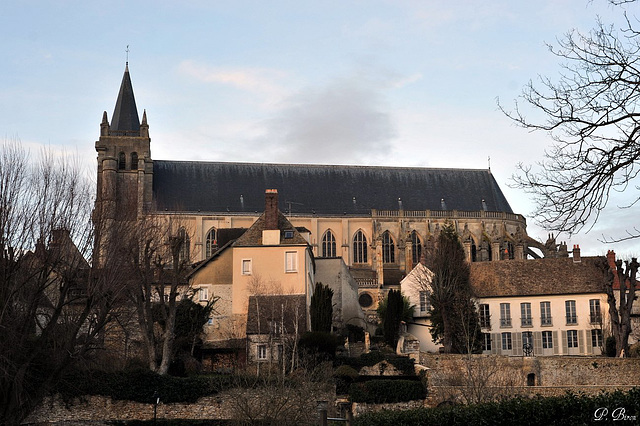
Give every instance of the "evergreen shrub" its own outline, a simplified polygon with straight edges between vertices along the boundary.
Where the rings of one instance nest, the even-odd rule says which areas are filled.
[[[421,381],[407,380],[388,380],[372,380],[361,383],[353,383],[349,389],[349,397],[352,402],[371,403],[389,403],[402,402],[416,400],[423,400],[426,396],[426,391]]]

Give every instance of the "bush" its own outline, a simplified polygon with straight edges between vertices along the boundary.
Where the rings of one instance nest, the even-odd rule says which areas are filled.
[[[355,383],[350,386],[349,391],[349,397],[352,402],[377,403],[391,403],[415,400],[423,400],[426,396],[426,392],[422,382],[411,380],[373,380],[362,383]]]
[[[336,393],[340,395],[346,394],[349,392],[349,388],[352,383],[358,379],[360,373],[350,366],[346,365],[340,365],[336,370],[333,375],[335,378],[336,389]]]
[[[349,340],[352,342],[364,342],[365,338],[365,331],[362,327],[351,324],[347,324],[346,327],[348,335]]]
[[[357,358],[342,358],[337,361],[344,365],[348,365],[359,371],[363,367],[369,367],[379,363],[380,362],[385,360],[392,364],[397,370],[401,371],[404,375],[411,376],[415,375],[414,360],[406,356],[401,356],[393,354],[386,354],[379,351],[373,351],[363,354]]]
[[[84,372],[65,377],[60,383],[56,390],[65,400],[84,395],[99,395],[108,396],[117,400],[128,400],[146,403],[153,403],[158,396],[163,403],[180,402],[194,402],[201,397],[215,394],[221,390],[232,386],[232,378],[228,376],[198,376],[183,378],[159,375],[148,370],[133,370],[110,373],[99,371]]]
[[[314,355],[321,359],[331,359],[335,358],[335,353],[337,348],[342,342],[340,337],[329,333],[317,332],[305,332],[299,340],[300,352],[304,355]]]
[[[595,409],[603,407],[623,407],[627,416],[638,416],[640,409],[640,388],[635,388],[627,392],[602,393],[596,396],[569,393],[561,397],[514,398],[505,401],[474,405],[395,411],[385,411],[363,414],[355,419],[354,426],[410,425],[415,426],[437,424],[479,426],[484,425],[573,425],[598,423],[595,418]],[[609,410],[608,417],[600,423],[611,425],[612,415]]]

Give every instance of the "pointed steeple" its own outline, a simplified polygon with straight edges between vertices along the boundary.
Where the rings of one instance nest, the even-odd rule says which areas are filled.
[[[113,115],[110,130],[118,132],[138,132],[140,129],[140,121],[138,115],[131,81],[127,62],[116,104]]]

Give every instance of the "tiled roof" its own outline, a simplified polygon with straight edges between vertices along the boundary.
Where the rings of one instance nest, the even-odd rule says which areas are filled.
[[[281,212],[278,211],[278,228],[281,232],[280,239],[280,244],[307,245],[307,241],[302,237],[298,231]],[[265,216],[264,212],[245,233],[234,242],[234,247],[262,245],[262,232],[265,228]],[[292,237],[289,239],[284,231],[292,231]]]
[[[268,334],[273,331],[272,326],[272,321],[281,324],[282,334],[294,334],[297,326],[298,334],[305,333],[307,324],[306,319],[306,297],[303,293],[293,295],[270,295],[250,296],[249,301],[247,319],[247,327],[246,334]],[[260,326],[258,329],[258,310],[260,313]]]
[[[581,262],[574,262],[572,258],[548,258],[529,260],[519,260],[480,262],[471,263],[470,274],[471,284],[477,297],[524,296],[592,293],[603,293],[606,276],[599,265],[606,264],[606,259],[602,257],[583,257]]]
[[[168,161],[154,160],[153,190],[155,205],[158,210],[253,213],[264,211],[264,190],[274,188],[278,190],[280,202],[280,210],[286,212],[326,215],[369,214],[371,209],[386,210],[398,210],[401,205],[403,210],[444,210],[513,212],[490,170],[414,168],[359,166],[281,164]]]

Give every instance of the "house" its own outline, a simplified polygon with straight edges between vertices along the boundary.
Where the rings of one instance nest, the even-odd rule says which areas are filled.
[[[246,333],[247,339],[247,357],[249,362],[268,363],[276,363],[283,367],[287,366],[282,364],[297,359],[298,351],[297,343],[304,332],[308,331],[308,307],[304,294],[274,294],[272,295],[255,295],[249,297]]]
[[[215,314],[206,328],[205,345],[215,345],[225,341],[245,338],[248,327],[247,319],[250,296],[273,295],[298,295],[304,299],[305,306],[309,306],[315,283],[315,268],[313,255],[306,240],[298,229],[294,227],[278,209],[278,190],[270,189],[265,192],[265,211],[255,222],[238,237],[230,240],[216,250],[209,258],[197,265],[188,277],[192,289],[196,291],[198,300],[204,302],[213,297],[218,298],[215,305]],[[308,316],[307,308],[303,312]]]
[[[579,250],[574,250],[574,258],[555,258],[474,263],[470,265],[470,280],[476,299],[483,338],[483,353],[521,356],[560,355],[598,355],[603,352],[604,340],[609,331],[607,298],[604,288],[606,276],[602,268],[604,257],[580,257]],[[402,288],[415,306],[414,324],[410,325],[409,331],[421,340],[421,350],[434,352],[440,349],[432,342],[429,327],[428,287],[424,284],[430,282],[430,270],[420,264],[402,281]]]

